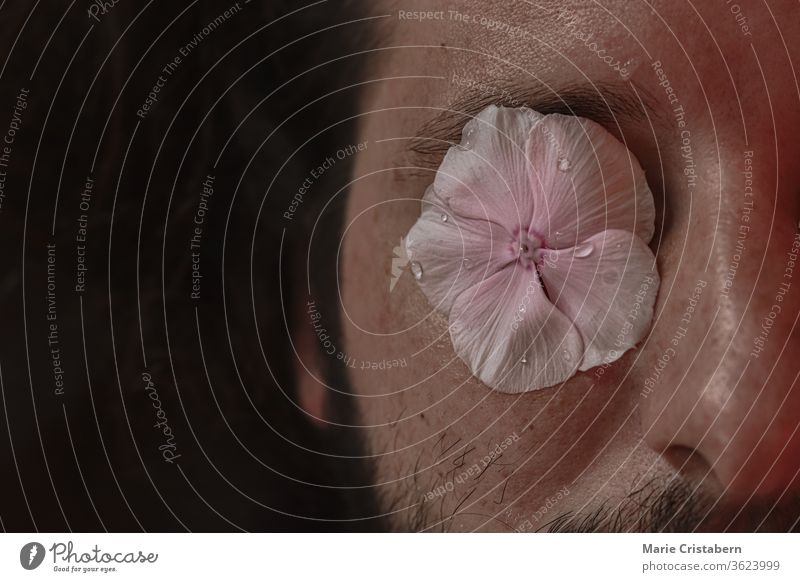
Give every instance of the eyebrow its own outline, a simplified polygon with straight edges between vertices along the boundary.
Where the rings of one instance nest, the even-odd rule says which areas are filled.
[[[589,118],[609,128],[618,127],[624,122],[637,123],[653,117],[658,117],[653,99],[647,91],[631,82],[568,86],[558,89],[533,89],[513,84],[506,87],[498,86],[496,92],[477,91],[461,96],[444,108],[433,118],[422,124],[411,141],[409,149],[414,158],[413,165],[425,169],[435,169],[449,148],[460,142],[462,129],[466,122],[491,104],[517,107],[526,106],[543,114],[558,113]]]

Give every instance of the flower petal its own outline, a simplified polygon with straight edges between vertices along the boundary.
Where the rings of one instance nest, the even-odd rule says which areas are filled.
[[[477,377],[486,385],[501,392],[514,393],[536,390],[557,384],[572,376],[580,363],[583,349],[580,335],[567,317],[548,301],[534,269],[528,270],[512,264],[477,285],[463,292],[454,303],[450,316],[450,334],[455,351]]]
[[[542,119],[542,115],[528,108],[508,108],[491,105],[467,123],[463,131],[461,144],[450,148],[439,169],[433,187],[456,213],[464,217],[493,220],[512,233],[522,225],[527,228],[531,218],[534,201],[531,181],[529,177],[532,171],[527,155],[526,145],[531,129]]]
[[[532,130],[528,144],[528,156],[531,162],[533,187],[540,202],[534,208],[534,217],[530,225],[546,238],[548,246],[555,248],[567,248],[584,241],[591,236],[610,229],[632,231],[647,244],[654,234],[655,212],[653,198],[638,160],[620,141],[598,124],[590,120],[557,114],[549,114]]]
[[[434,307],[446,315],[450,312],[453,303],[464,290],[476,285],[498,271],[515,258],[511,252],[511,238],[505,229],[487,220],[479,220],[460,217],[441,200],[433,189],[429,188],[423,200],[423,212],[405,238],[406,251],[409,261],[418,263],[414,268],[420,275],[417,281],[423,292]]]
[[[609,230],[589,238],[585,243],[574,248],[544,252],[544,260],[539,269],[549,296],[555,304],[576,326],[583,340],[585,353],[579,370],[584,371],[601,364],[613,362],[642,339],[650,328],[659,281],[654,256],[645,243],[635,235],[627,231]]]

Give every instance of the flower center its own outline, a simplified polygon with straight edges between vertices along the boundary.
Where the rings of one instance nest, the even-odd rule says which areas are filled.
[[[540,237],[522,230],[517,235],[512,245],[512,252],[517,256],[521,266],[527,269],[534,269],[537,263],[541,257],[541,253],[540,249],[543,249],[543,239]]]

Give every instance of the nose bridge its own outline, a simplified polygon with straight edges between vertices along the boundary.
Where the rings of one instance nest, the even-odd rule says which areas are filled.
[[[672,284],[668,296],[663,298],[662,315],[647,349],[651,369],[646,372],[640,399],[645,440],[659,452],[688,449],[703,458],[718,484],[732,496],[780,489],[793,479],[800,466],[799,434],[800,402],[795,379],[800,368],[797,323],[800,304],[800,235],[796,218],[796,194],[789,192],[800,184],[791,176],[776,172],[774,156],[758,153],[770,150],[746,146],[721,154],[720,183],[702,184],[720,192],[720,213],[704,211],[692,219],[696,228],[683,231],[707,243],[705,247],[690,240],[682,257],[664,257],[663,263],[677,272],[663,274]]]

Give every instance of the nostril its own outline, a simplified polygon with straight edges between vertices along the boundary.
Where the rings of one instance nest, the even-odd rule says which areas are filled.
[[[672,445],[662,452],[662,456],[682,477],[695,484],[704,491],[713,495],[722,493],[723,487],[720,481],[715,474],[711,465],[703,455],[695,449],[681,445]]]

